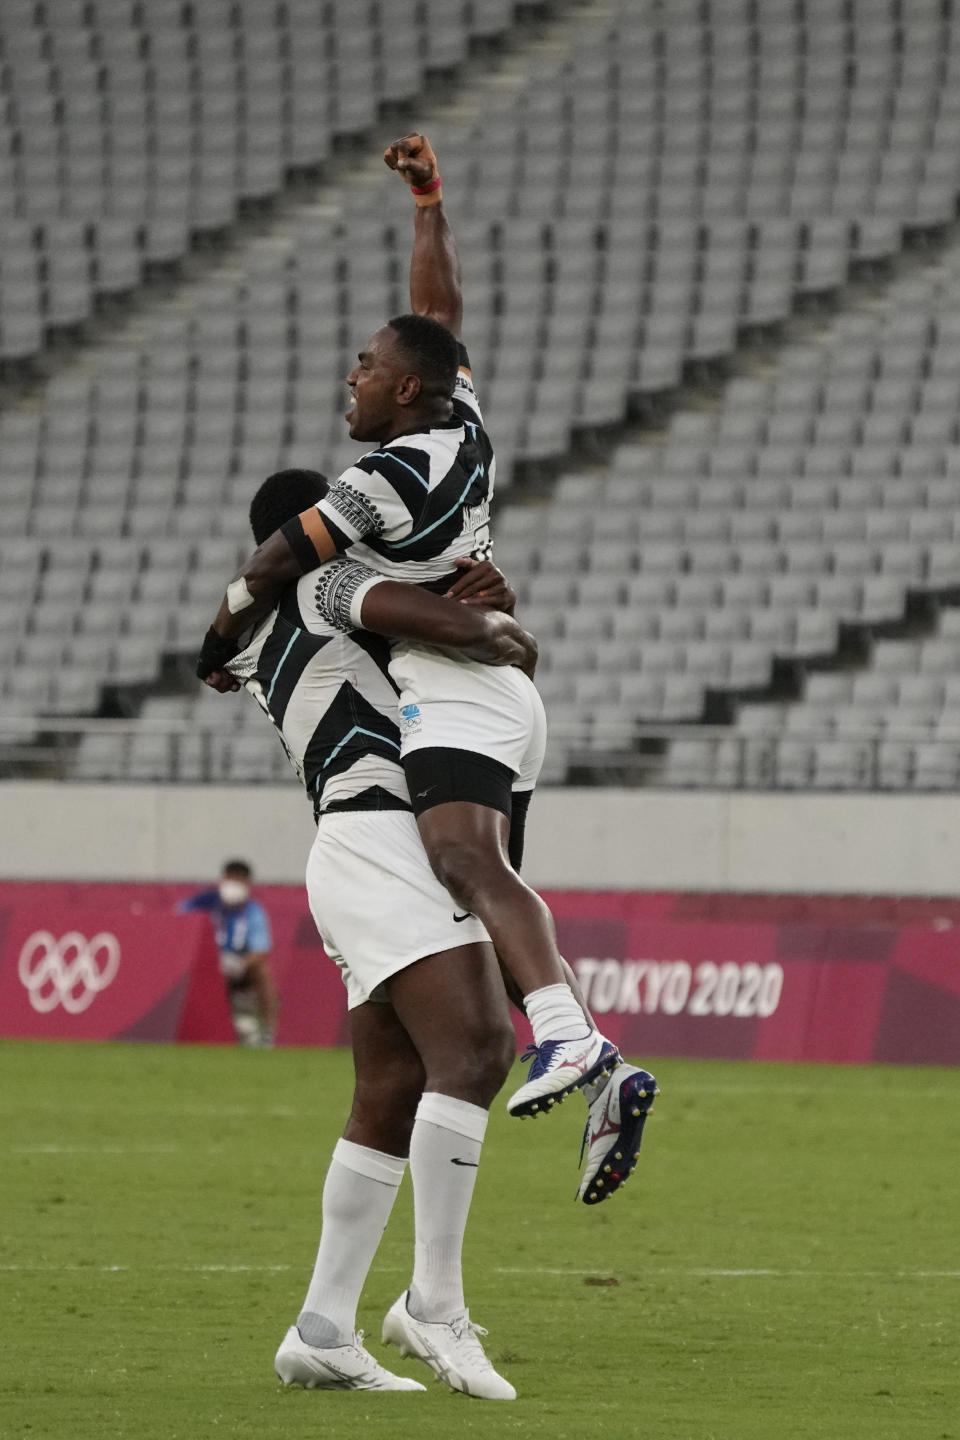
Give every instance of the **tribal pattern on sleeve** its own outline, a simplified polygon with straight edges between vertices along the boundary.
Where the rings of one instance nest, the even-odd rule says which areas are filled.
[[[324,505],[342,518],[349,532],[360,537],[380,534],[384,528],[381,511],[371,497],[360,492],[348,482],[342,480],[330,488]]]
[[[351,617],[351,606],[355,595],[362,585],[372,578],[379,578],[375,572],[366,566],[354,561],[343,559],[329,562],[319,570],[315,591],[315,602],[317,611],[324,621],[340,631],[348,632],[357,628]]]

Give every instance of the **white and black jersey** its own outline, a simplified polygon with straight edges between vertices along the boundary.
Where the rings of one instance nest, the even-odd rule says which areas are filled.
[[[387,577],[424,585],[443,580],[455,570],[454,561],[460,557],[491,558],[489,523],[495,476],[495,460],[462,348],[463,366],[458,373],[451,420],[421,432],[404,435],[366,454],[342,474],[317,507],[337,548]]]
[[[398,689],[388,675],[389,641],[365,631],[334,626],[327,618],[334,596],[349,609],[349,598],[365,580],[375,583],[381,578],[351,562],[335,560],[305,576],[285,592],[277,609],[258,626],[250,641],[227,667],[259,703],[279,733],[280,740],[319,817],[322,812],[411,808],[400,757],[400,735],[397,722]]]

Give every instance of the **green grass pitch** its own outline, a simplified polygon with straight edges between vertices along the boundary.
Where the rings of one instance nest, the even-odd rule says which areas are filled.
[[[663,1090],[647,1129],[639,1168],[624,1191],[595,1209],[574,1203],[583,1104],[577,1097],[552,1116],[520,1123],[495,1104],[465,1247],[467,1294],[474,1318],[489,1328],[487,1351],[520,1392],[511,1405],[469,1400],[432,1383],[426,1368],[379,1343],[380,1318],[408,1280],[413,1239],[407,1181],[362,1300],[360,1318],[374,1354],[429,1384],[426,1395],[286,1391],[273,1376],[272,1355],[305,1290],[316,1246],[322,1176],[348,1105],[352,1076],[344,1052],[0,1043],[0,1434],[7,1440],[208,1440],[213,1437],[393,1440],[514,1435],[579,1440],[597,1435],[672,1440],[952,1440],[960,1436],[959,1074],[942,1070],[860,1069],[666,1061],[654,1066]]]

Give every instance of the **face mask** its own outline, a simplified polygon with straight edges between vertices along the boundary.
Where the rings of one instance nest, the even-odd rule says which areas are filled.
[[[227,878],[221,881],[219,885],[219,895],[224,905],[232,907],[241,905],[249,898],[249,886],[241,880]]]

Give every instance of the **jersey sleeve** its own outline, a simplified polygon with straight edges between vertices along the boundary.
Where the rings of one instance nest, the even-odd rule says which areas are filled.
[[[413,527],[416,507],[426,493],[419,476],[414,480],[393,453],[385,450],[372,452],[343,473],[316,507],[340,553],[358,541],[378,537],[393,540],[405,537]]]
[[[468,354],[464,346],[459,343],[459,366],[453,394],[453,410],[459,419],[469,422],[483,424],[483,418],[477,394],[473,382]]]
[[[255,901],[251,901],[248,907],[247,920],[247,938],[246,947],[248,952],[259,953],[269,951],[272,947],[272,938],[269,920],[265,911],[261,905]]]
[[[314,603],[318,614],[328,625],[345,632],[362,628],[360,614],[364,597],[374,585],[381,583],[386,578],[360,562],[347,559],[335,559],[324,564],[315,573]]]

